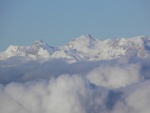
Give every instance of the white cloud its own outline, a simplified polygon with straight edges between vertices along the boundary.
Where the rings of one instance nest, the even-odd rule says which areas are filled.
[[[140,68],[138,64],[134,64],[122,65],[124,66],[117,64],[118,65],[114,64],[116,65],[101,65],[100,67],[96,68],[93,69],[87,76],[88,79],[93,83],[100,86],[106,87],[112,89],[123,87],[127,86],[125,85],[129,85],[135,83],[136,83],[142,80],[142,77],[140,75]]]
[[[1,87],[0,92],[0,112],[3,113],[15,113],[19,111],[19,113],[50,113],[48,112],[57,113],[87,113],[100,111],[104,109],[103,103],[104,104],[107,93],[104,89],[99,89],[101,88],[95,89],[91,88],[90,83],[84,78],[77,75],[71,75],[73,76],[67,75],[62,75],[56,79],[53,79],[49,81],[35,81],[24,83],[11,83],[5,86],[6,87]]]
[[[109,61],[91,62],[81,62],[72,64],[68,64],[60,60],[55,60],[41,64],[36,62],[32,62],[14,67],[0,67],[0,113],[50,113],[102,113],[150,113],[150,101],[149,103],[150,97],[150,79],[149,81],[150,75],[150,65],[149,59],[128,58],[124,57],[119,59]]]
[[[119,103],[117,103],[112,111],[114,113],[128,113],[126,112],[131,113],[149,113],[150,111],[150,106],[149,108],[150,102],[150,87],[149,89],[150,85],[150,80],[137,84],[133,85],[122,90],[124,93],[124,97],[117,102]]]

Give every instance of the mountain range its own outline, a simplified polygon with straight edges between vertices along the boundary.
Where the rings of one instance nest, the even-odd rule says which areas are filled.
[[[104,40],[102,41],[92,37],[92,36],[88,34],[89,35],[83,35],[77,38],[72,40],[65,45],[58,47],[52,47],[48,45],[41,40],[37,41],[30,46],[18,46],[10,45],[5,51],[0,53],[0,62],[4,62],[5,61],[14,63],[16,61],[24,62],[31,61],[36,61],[34,60],[41,62],[47,61],[53,59],[62,59],[69,63],[77,62],[82,61],[92,61],[107,60],[121,57],[121,56],[132,53],[132,52],[136,53],[137,56],[142,57],[147,57],[150,53],[150,39],[144,36],[139,36],[131,38],[124,38],[110,39]]]

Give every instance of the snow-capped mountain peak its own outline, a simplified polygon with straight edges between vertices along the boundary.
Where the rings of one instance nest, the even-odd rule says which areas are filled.
[[[98,40],[94,38],[90,35],[89,34],[87,35],[82,35],[79,37],[75,39],[74,39],[67,44],[68,47],[72,49],[75,49],[82,52],[86,52],[85,53],[89,51],[87,50],[94,48],[96,43],[97,40],[98,42]]]
[[[85,42],[89,43],[90,42],[95,41],[97,40],[93,37],[91,36],[93,35],[88,34],[86,35],[81,35],[80,37],[76,38],[69,42],[70,43],[76,43]]]
[[[150,39],[146,37],[142,36],[139,36],[131,38],[123,38],[113,39],[109,39],[102,41],[92,37],[92,36],[88,34],[89,35],[82,35],[79,37],[75,39],[74,39],[67,44],[63,46],[59,47],[51,47],[49,46],[41,40],[35,41],[32,46],[14,46],[10,45],[7,50],[2,53],[0,53],[0,60],[4,60],[12,57],[19,56],[23,57],[27,59],[34,60],[39,60],[39,59],[43,61],[48,60],[54,58],[60,58],[65,59],[70,62],[73,62],[86,60],[90,61],[101,60],[105,59],[106,60],[120,57],[121,56],[133,51],[135,52],[136,51],[138,56],[143,57],[148,57],[146,56],[150,55]]]
[[[33,42],[32,48],[39,48],[40,47],[45,48],[45,47],[49,48],[49,46],[41,40],[37,40],[37,42],[36,40],[34,44]]]
[[[96,38],[94,38],[91,34],[87,34],[86,37],[92,40],[95,40],[96,42]]]
[[[41,39],[36,41],[34,42],[36,43],[43,44],[44,43]]]
[[[57,48],[51,47],[49,46],[41,40],[37,40],[39,41],[35,41],[35,43],[28,49],[26,53],[29,54],[28,57],[30,55],[31,57],[31,55],[37,58],[49,58],[51,54],[52,55],[56,50],[57,52]]]

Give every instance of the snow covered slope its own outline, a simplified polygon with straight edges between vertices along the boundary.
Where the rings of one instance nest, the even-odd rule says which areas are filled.
[[[32,60],[45,61],[55,58],[60,58],[70,63],[80,61],[91,61],[106,60],[120,57],[121,56],[133,51],[137,53],[138,56],[143,57],[147,57],[150,53],[150,39],[147,38],[143,36],[139,36],[131,38],[123,38],[113,39],[109,39],[102,41],[99,40],[94,38],[90,35],[86,35],[86,36],[83,35],[79,37],[75,39],[74,39],[67,44],[63,46],[59,47],[51,47],[47,45],[47,44],[40,40],[41,41],[37,41],[31,46],[14,46],[10,45],[4,52],[0,53],[0,61],[4,61],[10,59],[11,57],[11,59],[15,57],[20,57],[26,61]]]

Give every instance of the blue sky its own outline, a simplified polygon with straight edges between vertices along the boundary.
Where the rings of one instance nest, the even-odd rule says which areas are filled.
[[[135,36],[142,35],[150,37],[150,0],[0,0],[0,51],[5,50],[10,44],[15,45],[30,45],[37,40],[41,39],[49,45],[54,46],[63,45],[74,38],[78,37],[81,35],[92,34],[96,38],[103,40],[107,38],[133,37]]]

